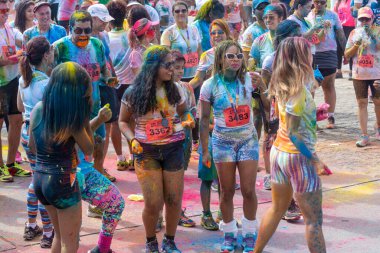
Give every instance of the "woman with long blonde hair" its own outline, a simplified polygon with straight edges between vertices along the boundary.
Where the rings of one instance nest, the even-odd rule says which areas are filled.
[[[316,137],[316,107],[309,88],[313,83],[312,55],[310,45],[305,38],[298,37],[292,37],[284,40],[280,45],[274,60],[273,71],[269,93],[276,97],[280,122],[279,128],[276,139],[271,150],[270,160],[271,166],[272,194],[273,204],[263,218],[259,231],[255,252],[262,252],[266,244],[274,233],[283,215],[289,206],[294,192],[295,198],[303,214],[306,226],[306,238],[310,252],[326,252],[325,243],[322,228],[322,200],[321,181],[316,171],[323,169],[324,165],[319,159],[315,151]]]

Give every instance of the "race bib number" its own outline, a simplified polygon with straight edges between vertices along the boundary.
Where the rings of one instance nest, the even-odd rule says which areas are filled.
[[[309,40],[311,43],[315,45],[320,43],[320,40],[317,34],[314,33]]]
[[[237,127],[245,125],[249,123],[250,121],[250,107],[247,105],[242,105],[237,108],[237,115],[232,107],[230,107],[224,110],[224,114],[226,127]]]
[[[100,77],[100,65],[96,63],[92,63],[90,64],[85,64],[81,65],[87,70],[87,72],[91,78],[93,82],[98,81]]]
[[[367,68],[373,68],[374,64],[374,56],[372,55],[364,55],[360,56],[358,60],[358,64],[360,67]]]
[[[191,68],[197,66],[199,61],[198,57],[198,53],[196,52],[192,53],[189,53],[184,55],[185,61],[185,66],[183,67],[187,68]]]
[[[147,122],[146,127],[146,132],[147,140],[150,141],[159,140],[163,139],[168,136],[172,133],[173,125],[171,120],[169,118],[168,122],[168,126],[166,127],[162,125],[162,119],[155,119]]]
[[[16,54],[16,50],[15,46],[2,46],[2,53],[4,58],[9,58],[9,57],[14,55]]]

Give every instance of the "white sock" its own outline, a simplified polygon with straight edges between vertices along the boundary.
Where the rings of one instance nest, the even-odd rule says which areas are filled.
[[[37,225],[37,223],[31,223],[27,222],[26,225],[26,226],[34,229]]]
[[[258,224],[257,220],[250,220],[246,219],[243,215],[242,222],[242,236],[244,237],[248,234],[250,233],[253,234],[257,233]]]
[[[235,238],[236,238],[238,233],[238,229],[235,218],[232,221],[228,223],[224,223],[223,221],[220,222],[219,227],[220,230],[223,231],[224,235],[226,233],[233,233]]]
[[[334,117],[334,113],[330,113],[329,111],[328,116],[329,117]]]
[[[43,235],[49,238],[51,238],[53,234],[53,230],[52,230],[48,232],[43,231]]]
[[[126,161],[125,157],[123,156],[125,155],[117,155],[117,161]]]

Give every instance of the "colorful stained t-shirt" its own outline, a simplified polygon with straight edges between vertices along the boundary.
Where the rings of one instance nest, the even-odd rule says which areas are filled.
[[[253,122],[252,99],[252,83],[251,78],[247,72],[244,83],[239,80],[235,80],[234,82],[225,82],[222,80],[220,75],[213,76],[204,82],[201,88],[200,97],[201,101],[209,102],[213,109],[215,126],[214,129],[214,133],[216,131],[220,134],[234,138],[238,138],[242,136],[249,137],[254,133],[257,139],[255,128]],[[231,105],[230,98],[232,99],[235,109]]]
[[[331,22],[331,28],[327,29],[327,32],[324,40],[320,41],[320,43],[316,45],[316,53],[321,52],[332,51],[336,51],[337,49],[337,45],[336,38],[335,34],[336,30],[343,29],[340,21],[336,13],[333,12],[329,10],[326,10],[324,14],[321,17],[321,22],[328,20]],[[314,26],[316,23],[316,15],[314,11],[311,11],[308,16],[307,18],[310,23]]]
[[[282,105],[279,101],[278,103],[279,117],[279,129],[277,133],[277,137],[273,145],[281,151],[289,153],[300,153],[300,151],[295,147],[293,143],[290,139],[287,132],[288,128],[286,124],[286,115],[287,113],[294,116],[300,117],[300,124],[298,130],[298,132],[302,137],[308,149],[313,153],[315,152],[315,146],[317,138],[316,133],[317,126],[316,122],[316,108],[314,100],[309,90],[305,86],[297,97],[292,98],[287,101],[286,105]]]
[[[0,28],[0,51],[1,49],[0,59],[7,59],[10,57],[16,55],[16,49],[17,51],[15,38],[17,37],[17,33],[21,33],[19,31],[14,28],[9,27],[6,23],[4,28]],[[7,85],[7,84],[18,76],[18,67],[17,60],[15,60],[15,63],[11,65],[4,66],[0,66],[0,87]]]
[[[261,68],[264,59],[274,51],[273,44],[273,40],[270,34],[270,32],[268,32],[264,34],[255,39],[252,45],[250,53],[250,57],[255,59],[256,64],[258,68]]]
[[[67,36],[53,43],[55,48],[56,64],[58,64],[70,61],[77,63],[86,69],[92,80],[92,97],[93,103],[92,114],[92,118],[97,116],[97,114],[100,109],[100,96],[99,85],[104,85],[104,75],[106,68],[105,51],[103,43],[98,39],[90,36],[89,44],[84,48],[80,48],[75,45],[72,41],[71,36]]]
[[[221,0],[223,1],[219,1],[224,5],[225,11],[225,17],[227,22],[230,23],[239,23],[243,20],[241,18],[239,4],[242,2],[239,0]]]
[[[176,115],[176,105],[171,105],[168,101],[164,87],[156,88],[157,109],[142,116],[135,116],[135,137],[139,142],[144,143],[158,145],[163,145],[183,140],[185,137],[181,121]],[[122,103],[128,107],[132,106],[128,103],[128,98],[133,91],[133,85],[123,94]],[[180,93],[181,99],[178,105],[185,103],[185,97],[181,88],[176,83],[175,86]]]
[[[109,44],[112,49],[110,52],[110,57],[114,67],[115,72],[120,84],[132,84],[134,79],[132,71],[129,67],[129,61],[128,61],[131,51],[128,40],[127,32],[122,29],[113,29],[108,33],[110,44]]]
[[[337,12],[339,19],[341,22],[342,26],[351,27],[355,27],[355,20],[352,15],[351,13],[351,9],[350,0],[342,0],[339,5],[340,6],[336,6],[338,2],[336,3],[334,8],[337,8]]]
[[[23,45],[26,45],[28,41],[37,36],[42,36],[46,37],[50,44],[52,44],[56,41],[66,36],[66,31],[64,27],[58,25],[52,24],[50,24],[50,27],[48,31],[44,33],[41,33],[38,28],[38,26],[35,26],[28,29],[23,33]]]
[[[370,6],[374,14],[375,18],[374,23],[375,25],[380,27],[380,3],[378,2],[372,2]]]
[[[258,22],[255,22],[249,26],[248,27],[244,32],[242,36],[242,39],[240,43],[242,47],[243,51],[248,52],[250,51],[254,40],[260,36],[268,31],[268,30],[260,26]]]
[[[307,19],[300,19],[294,14],[290,15],[288,18],[288,20],[296,21],[295,22],[300,25],[302,34],[305,34],[311,29],[312,25]],[[307,38],[311,44],[311,51],[313,55],[314,55],[316,51],[315,42],[313,42],[313,38],[317,38],[317,34],[315,33],[309,38]]]
[[[210,76],[211,75],[214,63],[215,55],[215,51],[213,47],[205,52],[202,53],[199,63],[197,71],[206,72],[206,78]]]
[[[23,114],[25,120],[30,120],[30,114],[37,103],[41,101],[46,87],[49,81],[49,77],[44,73],[38,70],[35,70],[32,74],[32,78],[31,82],[28,87],[24,88],[24,80],[22,76],[20,77],[19,82],[19,91],[24,107],[25,110]]]
[[[168,0],[160,0],[156,3],[155,8],[160,18],[160,31],[162,32],[167,28],[173,24],[174,24],[174,18],[172,12],[172,5],[170,1]]]
[[[194,77],[195,73],[196,73],[197,67],[199,61],[198,48],[201,42],[200,36],[196,27],[192,26],[189,26],[185,29],[180,29],[174,24],[164,31],[161,37],[161,45],[169,47],[171,49],[176,49],[180,51],[184,56],[186,60],[183,78],[190,78]]]
[[[361,45],[358,50],[358,52],[353,58],[353,64],[352,75],[353,79],[362,80],[373,80],[380,79],[380,51],[376,47],[376,41],[373,39],[376,38],[379,42],[380,34],[380,27],[373,25],[371,29],[373,35],[372,39],[367,35],[363,27],[355,28],[350,34],[345,48],[351,48],[358,39],[362,39],[362,44],[368,44],[368,46],[364,47]]]
[[[203,20],[197,20],[193,22],[193,24],[198,30],[198,32],[201,38],[201,43],[203,53],[211,48],[210,35],[209,31],[210,23],[207,22]]]

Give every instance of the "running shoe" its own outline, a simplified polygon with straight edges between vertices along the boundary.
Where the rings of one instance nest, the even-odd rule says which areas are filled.
[[[212,191],[217,192],[218,192],[218,186],[219,188],[218,183],[218,182],[214,180],[212,183],[211,188]]]
[[[163,217],[161,216],[160,215],[156,225],[155,232],[157,233],[161,231],[163,227]]]
[[[10,173],[8,168],[4,163],[4,165],[0,167],[0,182],[14,182],[13,177]]]
[[[146,244],[145,253],[157,253],[161,252],[159,250],[158,242],[156,238],[154,241],[148,242]]]
[[[47,237],[45,234],[41,240],[40,245],[41,248],[50,248],[52,247],[52,243],[54,238],[54,231],[53,229],[51,237]]]
[[[124,171],[128,169],[129,163],[130,162],[124,161],[119,161],[121,160],[117,161],[117,170],[120,171]]]
[[[376,124],[375,127],[375,132],[376,132],[375,136],[376,140],[380,141],[380,128],[377,128]]]
[[[263,182],[264,180],[263,187],[266,191],[267,190],[271,190],[271,176],[270,174],[266,174],[264,177]]]
[[[185,227],[193,227],[195,226],[195,222],[191,219],[185,215],[186,208],[182,210],[181,215],[179,220],[178,225]]]
[[[356,142],[356,146],[359,147],[364,147],[368,145],[369,143],[369,136],[367,135],[362,135],[358,138],[360,139]]]
[[[108,179],[112,182],[115,182],[116,180],[116,178],[115,177],[110,175],[106,169],[104,169],[104,172],[102,174]]]
[[[221,210],[218,210],[217,215],[217,217],[215,221],[218,225],[220,222],[220,221],[224,220],[222,218],[222,214]]]
[[[239,190],[240,188],[240,184],[236,183],[235,186],[235,190]]]
[[[17,163],[22,164],[24,162],[22,158],[21,154],[17,149],[15,160]]]
[[[28,241],[32,240],[36,237],[42,235],[43,231],[37,224],[35,227],[35,228],[30,227],[26,225],[26,223],[25,222],[24,234],[23,236],[24,240]]]
[[[31,177],[32,173],[29,171],[24,169],[16,162],[14,162],[13,165],[8,167],[8,169],[12,176],[19,177]]]
[[[103,214],[103,210],[95,206],[89,205],[87,211],[87,216],[93,218],[102,218]]]
[[[212,231],[217,231],[219,229],[218,225],[213,218],[211,212],[207,213],[203,213],[201,216],[201,225],[204,229]]]
[[[181,253],[181,252],[177,247],[174,241],[174,240],[169,239],[165,237],[164,238],[162,244],[162,253]]]
[[[343,77],[343,76],[342,72],[337,72],[336,75],[336,79],[342,79]]]
[[[87,252],[89,253],[101,253],[101,252],[98,246],[97,246],[92,249]],[[115,252],[110,249],[107,253],[112,253]]]
[[[134,171],[135,170],[134,165],[134,160],[132,159],[128,161],[128,170],[130,171]]]
[[[199,141],[193,141],[192,146],[192,151],[198,151],[199,145]]]
[[[284,220],[289,221],[296,221],[300,219],[301,217],[301,213],[300,209],[295,201],[292,199],[291,203],[288,209],[285,213],[283,217]]]
[[[237,246],[237,239],[235,238],[233,233],[225,233],[224,236],[224,241],[221,247],[220,253],[231,253],[235,252],[235,250]]]
[[[257,238],[257,234],[248,233],[244,238],[243,236],[242,248],[243,246],[243,253],[253,253],[253,249],[254,250]]]
[[[352,71],[349,72],[349,76],[348,80],[351,80],[349,81],[353,80],[352,75]]]
[[[328,117],[328,124],[326,125],[326,129],[334,129],[335,127],[335,118],[333,116],[329,116],[331,117]]]

